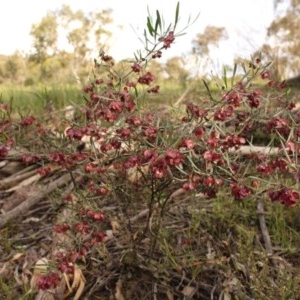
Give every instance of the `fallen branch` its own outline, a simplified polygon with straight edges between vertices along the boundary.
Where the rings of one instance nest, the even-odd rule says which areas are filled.
[[[11,176],[0,181],[0,190],[5,190],[15,186],[15,185],[24,180],[32,176],[37,174],[37,172],[36,170],[32,170],[26,173],[15,176]]]
[[[23,187],[29,186],[36,183],[36,182],[40,180],[41,176],[40,174],[36,173],[36,174],[24,180],[18,184],[7,190],[7,192],[12,192],[17,190]]]
[[[0,169],[6,166],[9,162],[8,160],[3,160],[5,161],[0,161]]]
[[[22,161],[18,160],[7,160],[5,161],[0,162],[0,174],[2,175],[9,176],[13,176],[21,174],[23,171],[24,173],[26,172],[33,169],[38,167],[36,165],[32,165],[27,167],[26,166]],[[1,164],[4,162],[5,162],[5,164]]]
[[[1,216],[0,221],[0,228],[4,227],[10,220],[24,214],[26,212],[34,205],[38,203],[40,200],[44,198],[50,193],[56,189],[64,185],[68,184],[71,180],[71,175],[69,174],[65,174],[60,177],[48,185],[37,190],[36,188],[30,188],[26,196],[26,200],[24,201],[19,205],[10,211]]]
[[[270,155],[278,155],[280,151],[281,150],[277,147],[259,146],[252,145],[250,146],[242,146],[238,149],[234,149],[234,148],[229,149],[229,152],[234,153],[239,153],[243,155],[247,155],[261,153],[261,154]]]
[[[265,213],[262,201],[262,199],[259,199],[258,202],[257,206],[257,210],[259,221],[261,231],[264,243],[264,245],[268,255],[273,255],[273,250],[271,241],[270,237],[266,223],[265,218]]]
[[[268,229],[266,224],[264,207],[263,204],[262,199],[258,199],[257,210],[259,221],[260,228],[264,243],[264,246],[266,250],[268,257],[269,257],[272,264],[275,268],[278,268],[278,265],[279,263],[273,255],[274,254],[271,240]]]

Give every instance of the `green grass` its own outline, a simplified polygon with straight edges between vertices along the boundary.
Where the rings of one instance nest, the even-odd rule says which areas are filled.
[[[83,92],[79,86],[64,85],[60,86],[59,85],[51,86],[43,86],[29,87],[6,85],[0,87],[0,101],[6,103],[12,103],[13,109],[19,111],[23,113],[29,112],[32,114],[38,114],[45,111],[45,108],[52,103],[55,109],[59,109],[73,103],[78,103],[83,101]]]
[[[43,113],[49,104],[53,104],[54,108],[59,109],[63,108],[70,104],[79,103],[83,103],[84,99],[84,94],[82,91],[82,87],[78,85],[52,85],[48,86],[42,85],[30,86],[26,87],[21,85],[11,85],[5,84],[0,86],[0,102],[8,103],[12,103],[13,107],[13,110],[17,110],[24,114],[29,112],[32,114],[38,114]],[[138,100],[148,107],[153,107],[157,108],[157,105],[167,106],[171,106],[186,92],[186,87],[177,84],[172,82],[165,81],[161,85],[159,94],[149,94],[144,90],[147,101],[146,99],[143,103],[143,96]],[[200,80],[189,83],[191,87],[181,103],[191,101],[198,103],[208,99],[208,93],[202,81]],[[220,91],[214,82],[209,83],[212,95],[219,99],[220,95]],[[141,89],[139,92],[144,93]]]
[[[47,107],[51,105],[58,110],[72,104],[84,103],[84,94],[80,86],[65,85],[43,86],[26,87],[22,86],[2,85],[0,88],[0,103],[11,103],[13,112],[18,112],[23,115],[31,114],[34,115],[38,115],[47,111]],[[146,107],[153,107],[157,108],[157,105],[171,105],[176,102],[185,90],[181,87],[168,84],[164,84],[161,88],[160,94],[150,94],[146,93],[147,100],[143,101],[143,96],[137,101]],[[199,91],[197,91],[195,97],[189,95],[187,99],[192,98],[197,100],[199,96]],[[202,93],[205,93],[204,89]],[[142,92],[142,90],[138,92]]]

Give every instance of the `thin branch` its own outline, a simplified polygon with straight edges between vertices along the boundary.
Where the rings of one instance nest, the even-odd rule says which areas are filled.
[[[258,199],[257,210],[259,221],[260,227],[264,243],[264,246],[266,250],[268,256],[273,266],[277,269],[278,267],[279,262],[273,257],[273,253],[274,254],[271,240],[268,229],[266,223],[265,217],[265,213],[263,203],[261,198]]]
[[[273,255],[273,249],[269,233],[266,223],[265,217],[265,213],[263,204],[262,199],[259,199],[258,202],[257,206],[257,210],[259,221],[260,227],[264,242],[264,245],[268,255]]]

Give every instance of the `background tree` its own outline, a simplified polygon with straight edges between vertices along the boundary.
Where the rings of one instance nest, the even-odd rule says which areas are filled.
[[[48,55],[55,53],[57,49],[58,31],[58,25],[56,17],[54,13],[47,13],[46,17],[43,17],[40,23],[34,24],[32,26],[30,34],[33,38],[33,47],[35,51],[35,59],[39,62],[43,62]]]
[[[226,30],[224,27],[208,26],[207,26],[204,31],[203,33],[198,33],[196,37],[193,41],[194,49],[195,52],[205,55],[209,55],[212,46],[213,47],[218,47],[219,44],[221,40],[229,38]]]
[[[14,60],[10,58],[5,63],[4,68],[5,76],[11,79],[14,79],[18,76],[16,76],[19,69],[18,65],[15,60]]]
[[[74,81],[82,83],[83,78],[87,76],[90,70],[86,68],[91,65],[92,56],[97,57],[98,53],[93,53],[106,45],[108,39],[111,34],[105,27],[112,22],[110,10],[105,10],[86,13],[80,10],[74,11],[68,5],[63,5],[59,10],[47,13],[47,15],[43,17],[39,23],[33,24],[30,33],[33,39],[33,52],[29,58],[30,68],[35,69],[35,64],[40,65],[40,73],[39,80],[49,80],[52,76],[60,81],[62,76],[66,76],[65,79],[69,80],[71,72]],[[65,74],[68,68],[69,74]],[[59,45],[58,41],[62,42]]]
[[[45,67],[45,62],[48,56],[55,54],[57,50],[58,32],[58,26],[57,19],[55,13],[50,12],[45,15],[40,22],[36,24],[33,24],[31,30],[30,34],[33,38],[33,44],[34,52],[32,56],[31,55],[31,60],[36,62],[36,63],[40,64],[40,71],[41,71],[40,75],[41,79],[48,78],[51,74],[47,74],[47,70]]]
[[[192,42],[193,50],[192,50],[195,62],[199,67],[201,69],[205,70],[207,66],[213,62],[210,57],[211,51],[219,46],[220,42],[228,38],[228,33],[224,27],[210,26],[206,26],[203,33],[198,33],[195,38]],[[199,60],[201,60],[200,65]]]
[[[5,82],[22,83],[24,79],[26,71],[26,65],[25,60],[22,54],[22,53],[18,52],[18,51],[13,54],[9,56],[2,56],[0,60],[0,64],[1,72],[0,71],[1,82]]]
[[[266,43],[262,46],[261,51],[268,60],[273,61],[273,74],[280,79],[285,79],[289,77],[299,75],[300,73],[300,39],[298,38],[300,25],[300,0],[274,0],[275,14],[275,18],[268,28]]]
[[[87,59],[91,59],[92,54],[96,49],[100,50],[106,42],[107,39],[111,36],[111,32],[105,28],[108,24],[112,23],[111,10],[103,10],[99,12],[90,12],[86,14],[80,10],[74,11],[67,5],[63,5],[61,9],[58,13],[58,16],[62,26],[67,29],[66,36],[71,50],[70,51],[73,55],[71,65],[72,72],[76,80],[80,83],[80,75],[88,75],[83,68]],[[79,74],[80,70],[84,74]]]

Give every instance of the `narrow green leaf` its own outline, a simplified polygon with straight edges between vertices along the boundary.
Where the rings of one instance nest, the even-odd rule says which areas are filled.
[[[224,66],[223,71],[223,80],[225,85],[226,91],[228,89],[227,76],[226,66],[225,68]]]
[[[170,24],[165,31],[165,32],[169,32],[171,30],[172,24]]]
[[[154,30],[152,25],[151,22],[150,18],[148,16],[147,18],[147,24],[148,30],[151,36],[153,37]]]
[[[179,16],[179,12],[180,4],[178,1],[177,4],[175,14],[175,18],[174,29],[174,31],[176,27],[178,22]]]
[[[267,68],[272,64],[274,63],[272,61],[268,63],[266,63],[268,64],[264,67]]]
[[[231,85],[233,88],[234,82],[234,80],[236,75],[237,67],[237,63],[234,64],[233,72],[231,80]]]
[[[137,86],[134,86],[135,96],[137,99],[139,95],[138,96],[138,91],[136,87]]]
[[[246,68],[245,63],[242,63],[241,65],[245,74],[247,73],[247,72]]]
[[[145,28],[144,30],[145,44],[145,48],[148,48],[148,41],[147,32]]]
[[[210,98],[214,103],[215,101],[212,95],[209,87],[206,81],[204,79],[203,82],[208,93]]]
[[[187,24],[188,22],[188,26],[189,25],[191,21],[191,15],[189,15],[188,20]]]
[[[157,33],[157,32],[158,26],[161,32],[161,24],[162,26],[161,21],[161,19],[159,11],[157,9],[156,14],[157,18],[156,16],[155,31],[156,35]]]

